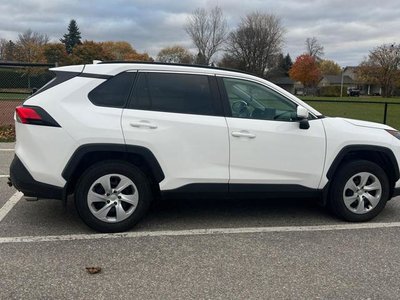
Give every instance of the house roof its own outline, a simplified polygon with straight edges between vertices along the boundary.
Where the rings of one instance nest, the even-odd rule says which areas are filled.
[[[357,69],[359,67],[355,66],[346,66],[345,68],[344,66],[344,71],[349,70],[353,70],[353,71]]]
[[[342,80],[342,76],[340,75],[324,75],[322,79],[320,80],[324,80],[331,84],[341,84]],[[343,77],[343,84],[350,84],[354,83],[354,81],[350,76],[346,75],[344,76]]]
[[[278,77],[269,79],[269,81],[277,85],[294,85],[295,81],[293,81],[290,77],[284,76],[282,77]]]

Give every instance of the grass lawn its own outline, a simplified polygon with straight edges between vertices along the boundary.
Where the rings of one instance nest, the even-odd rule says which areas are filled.
[[[299,98],[305,101],[321,100],[328,101],[344,101],[348,100],[353,101],[358,101],[379,102],[393,102],[400,103],[400,98],[398,97],[385,98],[378,96],[370,96],[350,97],[341,97],[343,98],[337,97],[329,97],[309,96],[300,96]]]
[[[399,103],[399,104],[389,104],[387,112],[387,124],[397,129],[400,129],[400,102],[400,98],[365,97],[345,97],[341,98],[339,97],[313,97],[310,96],[306,97],[300,97],[300,98],[325,115],[335,117],[344,117],[383,123],[384,111],[384,104],[368,103],[330,103],[327,101],[336,101],[340,100],[344,101],[348,100],[353,101],[380,102],[388,102]],[[323,100],[328,102],[317,102],[314,100]]]

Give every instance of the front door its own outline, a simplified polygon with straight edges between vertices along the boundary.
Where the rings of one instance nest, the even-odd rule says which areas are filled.
[[[322,120],[310,116],[310,129],[300,129],[296,117],[297,104],[270,88],[259,83],[243,79],[231,78],[222,78],[220,82],[224,92],[228,116],[227,121],[230,137],[230,187],[240,184],[275,186],[279,185],[317,189],[323,170],[325,155],[325,135]]]

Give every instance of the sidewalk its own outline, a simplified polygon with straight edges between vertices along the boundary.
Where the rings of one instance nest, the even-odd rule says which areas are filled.
[[[11,142],[7,143],[0,143],[0,149],[14,149],[15,147],[15,142]]]

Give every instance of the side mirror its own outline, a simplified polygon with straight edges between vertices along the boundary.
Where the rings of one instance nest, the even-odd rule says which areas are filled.
[[[310,126],[308,121],[309,113],[307,109],[301,106],[298,106],[297,109],[297,117],[299,121],[299,125],[300,129],[309,129]]]

